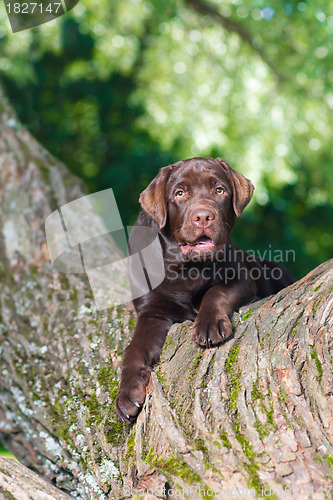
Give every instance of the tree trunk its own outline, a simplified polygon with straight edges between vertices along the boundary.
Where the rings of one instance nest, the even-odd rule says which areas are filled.
[[[107,499],[130,498],[141,492],[147,499],[166,498],[168,489],[171,498],[232,498],[238,495],[321,499],[330,494],[333,463],[333,431],[332,408],[333,382],[330,333],[333,327],[332,260],[320,266],[304,278],[276,295],[246,307],[233,315],[234,337],[218,348],[203,350],[191,341],[189,322],[171,328],[160,363],[152,374],[145,404],[135,424],[128,426],[117,421],[114,408],[122,351],[130,338],[135,321],[132,307],[115,307],[98,313],[86,275],[62,274],[51,268],[44,232],[45,219],[55,209],[85,194],[83,186],[21,127],[4,97],[0,94],[1,117],[0,126],[0,288],[1,292],[0,349],[0,438],[24,465],[46,478],[60,489],[78,499]],[[12,464],[19,484],[23,488],[25,474],[21,466]],[[7,468],[0,466],[0,499],[4,487]],[[110,240],[107,250],[114,258],[122,256]],[[105,251],[105,245],[96,241],[96,252]],[[31,484],[26,481],[26,492],[31,491]],[[42,498],[36,494],[26,498]]]

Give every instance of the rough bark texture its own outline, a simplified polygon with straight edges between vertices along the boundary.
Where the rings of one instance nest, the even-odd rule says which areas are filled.
[[[70,500],[71,497],[52,485],[47,481],[41,477],[13,459],[0,457],[0,500],[8,500],[9,498],[13,498],[23,500]]]
[[[190,339],[191,324],[175,325],[170,331],[160,364],[153,373],[144,407],[135,425],[129,426],[117,422],[114,409],[122,350],[130,338],[135,321],[131,307],[96,312],[90,287],[85,275],[66,275],[54,272],[49,261],[44,231],[45,218],[56,208],[85,194],[82,186],[18,124],[4,97],[0,94],[1,117],[0,126],[0,288],[1,296],[0,341],[0,438],[22,463],[73,497],[87,499],[133,498],[141,489],[147,499],[165,498],[167,489],[172,488],[172,498],[209,498],[216,492],[215,498],[232,498],[241,494],[280,498],[319,499],[331,496],[333,457],[333,387],[331,334],[333,326],[333,261],[328,261],[292,286],[265,300],[251,305],[233,315],[234,336],[222,346],[208,350],[199,349]],[[0,487],[4,488],[7,466],[0,468]],[[24,473],[17,469],[18,485],[24,489]],[[121,255],[110,241],[107,250],[111,255]],[[31,486],[30,478],[26,483],[26,492]],[[8,489],[15,498],[23,499]]]

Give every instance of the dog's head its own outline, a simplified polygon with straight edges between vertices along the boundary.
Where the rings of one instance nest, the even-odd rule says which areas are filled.
[[[144,211],[149,214],[168,235],[176,240],[183,254],[190,258],[194,255],[201,256],[214,253],[218,250],[222,249],[234,224],[235,216],[240,217],[244,209],[251,199],[254,187],[251,182],[221,159],[203,158],[198,157],[176,163],[162,168],[156,177],[141,194],[139,200]]]

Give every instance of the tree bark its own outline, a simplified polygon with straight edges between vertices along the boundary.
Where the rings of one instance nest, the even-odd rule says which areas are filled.
[[[145,404],[135,424],[128,426],[117,421],[114,408],[122,351],[130,339],[135,320],[132,307],[116,307],[97,313],[86,275],[62,274],[51,268],[44,232],[45,219],[54,209],[86,194],[81,182],[68,173],[65,167],[42,148],[18,122],[4,97],[0,94],[1,117],[0,126],[0,288],[1,292],[0,345],[0,438],[22,463],[68,494],[79,499],[133,498],[141,491],[147,499],[167,498],[167,489],[171,498],[232,498],[242,493],[279,498],[320,499],[330,495],[333,461],[333,438],[332,401],[333,387],[331,334],[333,325],[333,261],[324,263],[301,280],[278,294],[244,308],[233,315],[234,336],[220,347],[203,350],[191,341],[189,322],[171,328],[160,362],[152,374]],[[108,251],[113,257],[122,257],[111,240],[107,247],[96,240],[96,253]],[[0,488],[6,472],[0,468]],[[15,471],[21,482],[24,472]]]
[[[47,481],[18,462],[10,458],[6,458],[0,457],[0,500],[16,499],[23,500],[70,500],[72,497],[64,493],[60,490],[52,485]]]

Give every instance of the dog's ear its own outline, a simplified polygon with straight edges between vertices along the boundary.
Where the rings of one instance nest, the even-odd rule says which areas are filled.
[[[216,160],[225,171],[231,184],[233,191],[233,208],[235,213],[237,217],[240,217],[244,209],[247,205],[251,198],[253,193],[254,187],[250,180],[238,172],[233,169],[224,161],[217,157]]]
[[[178,163],[166,166],[160,169],[157,175],[148,186],[140,195],[139,201],[144,211],[158,223],[161,230],[165,226],[167,218],[167,210],[166,187],[168,179],[172,170],[181,164],[183,162],[178,162]]]

